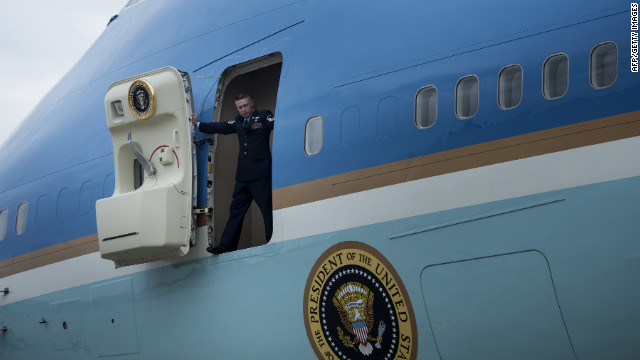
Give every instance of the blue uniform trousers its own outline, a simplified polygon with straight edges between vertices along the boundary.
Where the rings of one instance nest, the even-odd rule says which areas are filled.
[[[253,200],[255,200],[262,214],[264,222],[266,241],[269,242],[271,238],[273,229],[272,206],[272,199],[271,178],[264,178],[250,181],[236,181],[232,202],[230,208],[229,218],[220,240],[221,245],[229,249],[233,250],[237,249],[242,229],[244,218]]]

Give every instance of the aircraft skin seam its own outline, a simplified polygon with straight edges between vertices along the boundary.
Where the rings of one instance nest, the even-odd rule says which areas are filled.
[[[626,10],[594,18],[585,20],[575,23],[558,27],[519,37],[482,46],[465,51],[461,51],[430,60],[426,60],[419,63],[406,66],[398,69],[390,70],[386,72],[356,80],[343,83],[335,86],[335,88],[339,88],[391,74],[418,67],[426,64],[433,63],[470,53],[476,52],[481,50],[498,46],[541,35],[560,30],[580,25],[614,16],[620,15],[630,11]],[[358,76],[354,76],[344,80],[346,81],[377,72],[373,71]],[[468,45],[467,48],[471,47],[492,41],[492,40]],[[398,64],[387,67],[388,68],[393,68],[398,66],[402,66],[402,64]],[[464,49],[460,48],[452,50],[454,51]]]

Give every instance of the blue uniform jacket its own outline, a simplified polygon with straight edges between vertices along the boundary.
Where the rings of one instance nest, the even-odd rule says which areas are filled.
[[[249,181],[266,178],[271,178],[271,168],[272,164],[271,153],[269,145],[270,134],[273,129],[274,123],[274,117],[271,111],[267,110],[258,111],[255,107],[249,118],[249,124],[245,126],[243,117],[238,113],[233,121],[225,122],[199,123],[199,130],[204,133],[211,134],[228,134],[237,133],[239,142],[239,150],[236,175],[236,181]]]

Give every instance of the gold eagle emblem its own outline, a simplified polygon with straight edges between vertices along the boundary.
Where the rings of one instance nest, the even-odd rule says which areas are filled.
[[[359,351],[365,355],[370,355],[373,350],[369,340],[377,342],[376,346],[380,349],[381,336],[384,329],[384,323],[381,322],[379,328],[379,335],[376,339],[368,334],[374,325],[374,294],[370,291],[368,287],[357,282],[347,282],[340,287],[336,292],[332,300],[340,316],[341,321],[344,326],[355,338],[353,339],[344,335],[343,331],[338,326],[338,331],[345,346],[355,349],[355,344],[359,344]]]

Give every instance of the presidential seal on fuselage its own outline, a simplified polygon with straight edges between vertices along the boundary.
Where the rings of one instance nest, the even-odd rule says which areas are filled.
[[[385,257],[372,247],[363,243],[350,241],[336,244],[323,253],[317,260],[310,273],[306,284],[304,302],[304,311],[305,325],[310,343],[319,359],[386,359],[417,359],[417,335],[416,324],[412,306],[405,288],[398,274]]]

